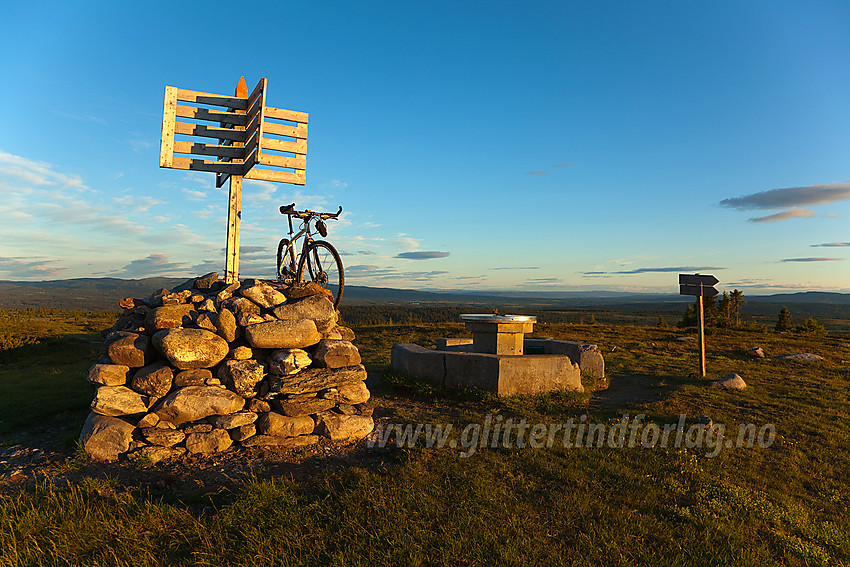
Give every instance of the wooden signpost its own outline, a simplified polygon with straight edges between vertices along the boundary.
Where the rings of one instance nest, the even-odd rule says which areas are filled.
[[[713,286],[720,281],[712,275],[690,274],[679,274],[680,295],[695,295],[698,299],[698,336],[699,344],[700,376],[704,378],[706,374],[705,353],[704,318],[703,297],[714,297],[719,293]]]
[[[160,167],[209,172],[216,173],[216,188],[229,181],[229,201],[225,269],[225,283],[238,282],[242,179],[251,179],[304,185],[306,181],[306,146],[308,117],[306,113],[265,106],[267,81],[262,78],[249,96],[243,76],[237,84],[234,96],[218,95],[166,86],[163,113],[160,162]]]

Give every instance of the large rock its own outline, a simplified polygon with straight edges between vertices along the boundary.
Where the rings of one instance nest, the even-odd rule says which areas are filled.
[[[255,324],[245,328],[245,338],[252,347],[280,349],[287,348],[304,348],[318,343],[322,338],[313,320],[308,319],[288,321],[272,321]]]
[[[333,296],[331,291],[314,282],[302,282],[296,283],[284,291],[284,292],[289,300],[293,300],[316,295],[323,295],[333,302]]]
[[[114,364],[123,365],[130,367],[141,367],[145,365],[148,356],[149,344],[149,340],[147,336],[125,331],[118,331],[110,335],[105,342],[107,355]]]
[[[252,359],[246,360],[226,360],[218,367],[217,376],[227,388],[237,393],[245,398],[251,398],[256,396],[258,392],[258,385],[262,380],[266,373],[265,366],[256,360]]]
[[[267,360],[270,372],[282,376],[294,374],[310,366],[312,361],[307,352],[301,349],[281,349],[273,351],[268,357]]]
[[[99,461],[115,461],[123,453],[128,451],[135,426],[119,418],[105,416],[92,412],[86,420],[78,441],[90,458]]]
[[[193,322],[193,305],[189,304],[176,304],[156,308],[148,312],[145,319],[145,325],[158,329],[165,329],[186,326]]]
[[[170,364],[180,369],[208,368],[218,363],[227,355],[229,348],[227,341],[212,332],[202,329],[189,329],[178,328],[160,331],[153,335],[153,344],[165,357]]]
[[[735,373],[733,373],[719,381],[715,381],[710,384],[711,388],[730,390],[744,390],[747,386],[742,377]]]
[[[173,383],[173,387],[177,388],[181,388],[186,386],[203,385],[210,379],[212,378],[212,373],[209,369],[203,368],[199,368],[197,369],[191,369],[180,371],[174,376]]]
[[[370,397],[370,393],[364,382],[359,381],[353,383],[340,385],[338,388],[332,388],[321,393],[321,397],[331,400],[337,403],[354,405],[366,402]]]
[[[227,300],[222,303],[222,307],[231,311],[236,316],[237,322],[241,317],[245,317],[251,315],[261,315],[261,307],[246,297],[238,297],[238,296]]]
[[[160,462],[182,456],[185,452],[184,448],[158,446],[154,445],[140,448],[127,454],[127,458],[132,462],[138,463],[145,462],[154,465]]]
[[[255,423],[258,433],[265,435],[289,437],[308,434],[312,433],[315,427],[315,422],[310,416],[286,416],[273,412],[261,414]]]
[[[273,307],[281,304],[286,301],[285,295],[266,283],[260,283],[246,288],[241,288],[241,295],[263,308]]]
[[[146,413],[148,409],[148,398],[124,386],[101,386],[96,391],[95,396],[90,405],[91,410],[96,413],[106,416],[132,416]]]
[[[199,290],[210,290],[214,284],[218,281],[219,275],[217,272],[211,272],[195,279],[194,283],[194,287]]]
[[[125,365],[111,364],[95,364],[89,368],[88,379],[89,382],[97,385],[113,386],[126,385],[129,367]]]
[[[786,361],[791,360],[803,362],[818,362],[823,360],[822,356],[811,353],[794,353],[796,354],[780,355],[773,358],[781,361]]]
[[[269,375],[270,391],[285,394],[299,394],[309,392],[315,392],[361,381],[365,381],[367,374],[365,368],[361,365],[337,369],[315,368],[309,368],[291,376],[283,376]]]
[[[273,406],[279,411],[287,416],[294,417],[316,414],[330,409],[336,405],[335,401],[323,398],[314,397],[309,399],[301,401],[295,401],[281,400],[277,399],[272,401]]]
[[[172,387],[173,375],[172,369],[164,364],[162,361],[157,361],[136,371],[132,379],[131,386],[133,390],[149,396],[161,397],[168,393]]]
[[[319,441],[318,435],[301,435],[293,437],[286,437],[267,435],[254,435],[240,442],[243,447],[262,446],[274,446],[280,448],[285,448],[290,449],[315,444]]]
[[[232,445],[232,440],[229,434],[223,429],[215,429],[206,433],[194,433],[187,436],[185,442],[187,452],[195,454],[208,454],[225,451]]]
[[[189,386],[174,391],[158,402],[154,411],[161,419],[179,426],[185,423],[192,422],[214,415],[224,415],[234,413],[242,409],[245,404],[245,399],[234,392],[220,387],[210,386]]]
[[[343,340],[335,340],[323,339],[314,347],[313,354],[313,364],[318,367],[337,368],[357,365],[361,363],[361,357],[358,350],[351,342]]]
[[[283,321],[296,321],[304,319],[314,320],[317,330],[321,333],[331,329],[337,324],[337,314],[332,301],[323,295],[312,295],[297,300],[291,301],[274,309],[273,312],[276,317]]]
[[[344,415],[327,413],[322,415],[322,422],[326,432],[333,442],[338,442],[349,441],[361,439],[367,436],[374,428],[374,422],[371,416],[355,415]]]

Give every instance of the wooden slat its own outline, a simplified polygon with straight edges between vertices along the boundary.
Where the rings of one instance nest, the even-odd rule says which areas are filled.
[[[255,87],[255,88],[252,92],[248,97],[248,109],[266,90],[267,80],[264,78],[262,78]]]
[[[211,145],[178,140],[174,140],[174,153],[185,154],[206,155],[215,156],[223,158],[230,158],[241,159],[244,157],[243,148],[229,146]]]
[[[306,177],[304,171],[287,172],[289,171],[277,171],[261,169],[254,167],[243,177],[246,179],[251,179],[278,182],[282,182],[303,185],[306,183]]]
[[[258,164],[262,165],[295,169],[306,170],[306,158],[281,156],[261,153],[257,159]]]
[[[308,121],[308,113],[265,106],[264,113],[267,118],[292,121],[306,124]]]
[[[181,105],[177,105],[176,116],[201,120],[206,120],[218,123],[222,123],[243,126],[247,123],[247,116],[243,113],[218,112],[207,109]]]
[[[184,89],[177,89],[177,100],[189,102],[227,107],[240,110],[246,110],[248,106],[248,102],[247,98],[239,98],[231,96],[227,96],[188,90]]]
[[[306,155],[307,151],[307,144],[306,139],[298,140],[294,142],[267,138],[262,139],[262,148],[265,150],[272,150]]]
[[[243,166],[242,164],[233,164],[194,159],[174,157],[172,168],[199,171],[203,171],[221,173],[226,173],[234,175],[241,175]]]
[[[227,174],[217,173],[216,176],[216,188],[220,187],[230,179],[231,175]]]
[[[205,137],[216,138],[222,140],[231,140],[235,142],[244,142],[246,137],[246,131],[239,129],[234,129],[210,127],[203,125],[199,125],[177,122],[175,125],[175,133],[178,134]]]
[[[160,167],[172,167],[173,161],[173,151],[176,119],[177,95],[178,88],[167,86],[165,88],[161,142]]]
[[[307,138],[307,125],[290,126],[268,122],[264,122],[264,129],[265,133],[283,136],[305,139]]]

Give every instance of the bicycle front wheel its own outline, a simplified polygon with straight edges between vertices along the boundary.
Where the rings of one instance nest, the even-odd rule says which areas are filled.
[[[297,281],[304,281],[305,277],[331,291],[333,295],[335,309],[339,306],[344,287],[344,277],[343,266],[338,253],[330,243],[317,240],[311,243],[306,253],[300,258],[297,275]]]

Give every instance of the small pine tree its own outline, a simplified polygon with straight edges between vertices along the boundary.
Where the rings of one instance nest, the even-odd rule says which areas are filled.
[[[743,298],[743,292],[735,288],[730,295],[732,317],[735,326],[737,327],[741,325],[741,309],[743,305],[747,303]]]
[[[826,330],[824,326],[817,322],[815,318],[810,317],[805,320],[803,324],[797,326],[795,329],[797,332],[808,335],[821,335],[826,334]]]
[[[691,305],[689,304],[686,308],[686,310],[682,318],[678,324],[680,328],[696,327],[698,324],[698,317],[696,307],[695,305]]]
[[[732,305],[730,297],[728,293],[724,290],[722,297],[718,303],[718,326],[725,327],[732,327]]]
[[[596,325],[597,323],[594,314],[590,314],[589,318],[588,319],[588,324],[591,325]]]
[[[664,318],[663,315],[659,315],[659,317],[657,323],[657,327],[661,329],[666,329],[670,327]]]
[[[777,322],[775,326],[775,330],[781,332],[788,331],[791,327],[791,314],[787,307],[783,306],[780,311]]]

